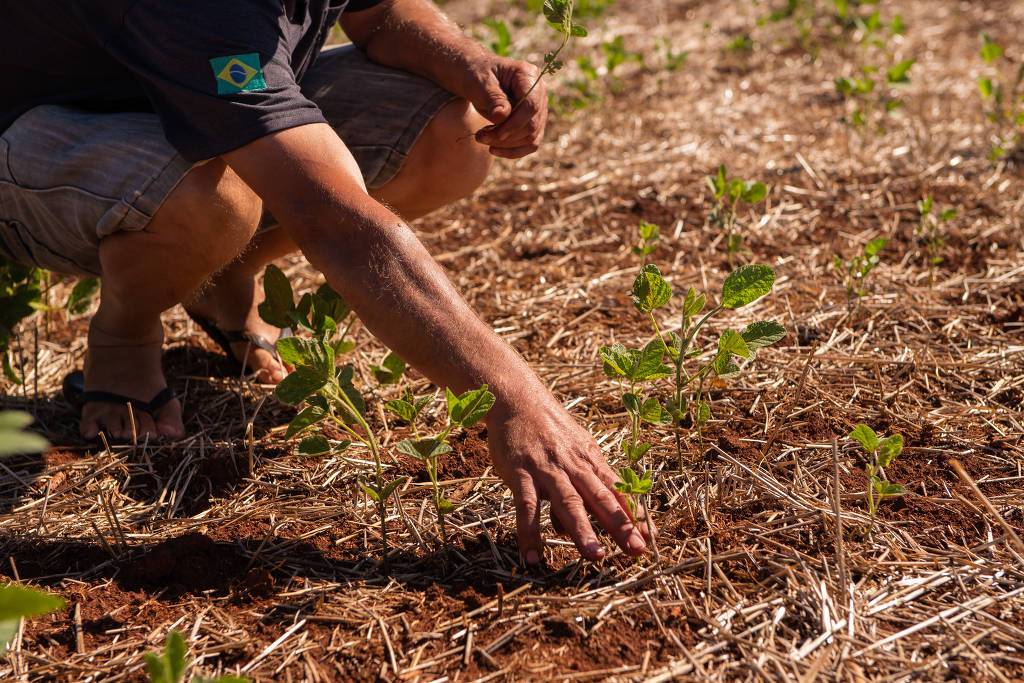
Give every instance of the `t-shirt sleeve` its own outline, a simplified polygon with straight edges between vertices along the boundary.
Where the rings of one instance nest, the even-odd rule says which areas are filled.
[[[344,9],[345,12],[354,12],[366,10],[379,4],[384,0],[349,0]]]
[[[291,37],[284,34],[288,25],[281,0],[138,0],[125,15],[123,26],[106,42],[107,51],[135,74],[162,123],[167,139],[187,160],[197,161],[218,156],[278,130],[326,121],[316,105],[302,95],[291,66]]]

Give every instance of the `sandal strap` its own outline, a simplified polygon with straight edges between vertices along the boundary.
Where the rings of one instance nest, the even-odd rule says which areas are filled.
[[[78,398],[78,402],[82,405],[99,402],[124,405],[129,403],[134,410],[142,411],[152,416],[169,402],[175,398],[174,391],[169,387],[165,387],[148,402],[112,392],[102,391],[83,391]]]

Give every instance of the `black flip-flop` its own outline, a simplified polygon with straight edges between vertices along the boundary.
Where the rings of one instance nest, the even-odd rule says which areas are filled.
[[[222,350],[234,367],[236,371],[240,372],[244,369],[241,362],[235,356],[232,344],[244,342],[250,344],[271,354],[275,360],[279,360],[275,344],[269,341],[260,335],[243,330],[234,330],[226,331],[221,329],[210,319],[185,311],[188,315]],[[279,338],[283,338],[291,336],[290,328],[283,328]]]
[[[89,391],[85,389],[84,373],[80,371],[75,371],[66,376],[63,382],[63,392],[66,399],[80,414],[83,407],[88,403],[130,404],[134,412],[144,412],[154,418],[156,413],[175,398],[175,392],[168,386],[161,390],[150,400],[146,401],[107,391]]]

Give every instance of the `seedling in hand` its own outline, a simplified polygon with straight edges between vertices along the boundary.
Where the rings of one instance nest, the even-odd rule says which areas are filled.
[[[903,447],[903,438],[899,433],[881,439],[870,426],[862,423],[857,425],[850,433],[849,438],[859,443],[868,457],[865,467],[868,483],[866,490],[866,495],[871,523],[869,534],[873,528],[879,504],[884,498],[902,495],[905,491],[904,487],[887,479],[883,469],[888,466],[901,454]]]
[[[929,271],[929,286],[933,285],[937,268],[944,260],[940,253],[945,245],[945,225],[956,217],[956,208],[948,207],[938,210],[931,195],[928,195],[917,203],[920,219],[917,230],[917,234],[924,244],[926,252],[926,260]]]
[[[705,181],[712,192],[715,204],[709,216],[709,221],[720,228],[724,234],[727,252],[731,257],[741,250],[745,237],[742,224],[737,221],[737,212],[742,204],[752,205],[761,202],[767,196],[768,188],[764,183],[757,181],[750,181],[737,178],[729,178],[725,165],[720,165],[713,176],[708,176]]]
[[[562,68],[563,64],[559,57],[572,37],[584,37],[588,34],[586,28],[574,21],[575,0],[544,0],[543,13],[549,25],[561,35],[561,40],[558,46],[552,51],[545,54],[542,68],[533,83],[518,101],[512,107],[513,112],[529,96],[546,74],[553,74]]]
[[[150,683],[181,683],[186,680],[186,672],[189,665],[187,658],[187,646],[183,635],[178,631],[172,629],[168,634],[163,652],[159,653],[145,653],[144,658],[147,672]],[[248,679],[244,677],[231,675],[225,675],[214,679],[202,677],[193,677],[190,683],[248,683]]]
[[[861,252],[847,260],[837,254],[833,257],[833,265],[846,291],[848,307],[868,293],[868,282],[870,274],[880,262],[880,254],[887,242],[887,238],[882,237],[869,240],[862,248]]]

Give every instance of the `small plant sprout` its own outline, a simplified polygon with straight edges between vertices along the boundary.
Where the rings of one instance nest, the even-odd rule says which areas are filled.
[[[272,325],[310,331],[311,338],[291,336],[278,340],[276,347],[280,358],[295,369],[276,387],[275,396],[284,403],[302,408],[286,429],[285,439],[302,436],[297,449],[301,455],[316,456],[344,450],[355,440],[371,453],[375,468],[373,481],[362,485],[363,490],[376,504],[379,513],[383,563],[387,564],[388,544],[386,520],[388,499],[405,479],[385,480],[380,443],[366,419],[366,404],[361,392],[355,387],[355,366],[347,364],[337,367],[337,358],[353,350],[356,344],[348,337],[356,317],[345,302],[326,284],[313,293],[305,293],[296,305],[290,283],[280,270],[271,265],[267,267],[264,279],[266,299],[259,307],[260,316]],[[390,353],[379,365],[372,368],[374,376],[382,384],[396,383],[405,369],[405,362]],[[312,432],[321,423],[332,424],[350,436],[351,440],[331,441],[320,431]]]
[[[870,240],[864,244],[860,253],[856,254],[848,260],[837,254],[833,258],[833,266],[843,285],[847,296],[848,307],[852,307],[853,303],[868,294],[868,284],[869,276],[880,262],[879,255],[887,243],[887,238],[881,237]]]
[[[676,51],[672,43],[668,38],[660,39],[659,43],[662,48],[664,57],[664,68],[667,72],[672,73],[681,69],[685,64],[690,54],[688,50],[684,50]]]
[[[657,249],[658,242],[660,238],[660,228],[658,225],[641,220],[638,227],[638,244],[632,248],[632,253],[637,256],[641,257],[641,264],[646,263],[646,258]]]
[[[882,127],[881,120],[875,116],[875,112],[892,113],[903,106],[903,102],[893,89],[910,83],[909,73],[915,62],[912,58],[897,62],[883,70],[875,66],[867,65],[860,67],[860,74],[856,76],[835,78],[836,92],[844,99],[852,103],[853,108],[848,122],[856,128],[862,128],[871,122],[876,122],[878,129]]]
[[[7,380],[15,384],[22,384],[22,379],[13,367],[10,345],[15,329],[20,322],[43,308],[43,271],[0,259],[0,351],[3,373]]]
[[[17,584],[10,584],[0,587],[0,656],[6,653],[10,644],[17,635],[23,619],[45,615],[63,609],[66,602],[58,596]]]
[[[511,47],[512,41],[511,32],[506,22],[499,19],[491,18],[485,18],[482,23],[489,28],[494,37],[488,42],[488,46],[496,55],[504,57],[509,57],[511,53]]]
[[[450,389],[446,389],[446,402],[448,421],[446,428],[438,434],[422,437],[417,434],[415,438],[403,440],[397,444],[397,451],[424,462],[432,487],[432,495],[438,522],[438,527],[443,547],[448,549],[445,516],[454,510],[454,505],[442,495],[438,478],[438,457],[452,450],[447,440],[457,428],[467,429],[481,421],[495,404],[495,398],[486,385],[479,387],[456,396]],[[406,399],[389,402],[386,408],[414,426],[418,416],[429,399],[416,400],[411,395]]]
[[[584,37],[588,34],[586,28],[574,21],[574,11],[576,0],[543,0],[543,14],[549,25],[561,35],[561,42],[554,50],[545,54],[542,68],[533,83],[518,101],[513,104],[513,111],[524,101],[528,98],[545,74],[553,74],[561,69],[564,63],[558,58],[567,45],[570,38],[577,37]]]
[[[757,181],[750,181],[729,177],[725,166],[720,164],[715,174],[706,178],[706,182],[712,193],[715,203],[708,220],[723,231],[727,252],[731,258],[741,250],[745,237],[742,227],[737,218],[737,212],[742,204],[752,205],[761,202],[767,196],[768,188],[764,183]]]
[[[993,70],[990,75],[979,77],[977,81],[978,89],[983,101],[983,111],[986,119],[993,126],[992,137],[992,144],[989,154],[990,161],[996,162],[1005,157],[1008,152],[1021,144],[1022,138],[1021,130],[1024,126],[1024,63],[1020,64],[1011,78],[1004,78],[1001,74],[1003,63],[1012,63],[1005,56],[1003,47],[986,34],[982,34],[981,59]]]
[[[903,438],[899,433],[885,438],[880,438],[871,427],[865,424],[858,424],[850,433],[848,438],[857,442],[868,456],[865,468],[868,481],[866,496],[871,523],[869,531],[873,528],[879,504],[884,498],[902,495],[905,491],[904,487],[887,479],[883,469],[889,466],[903,451]]]
[[[183,683],[186,679],[186,674],[189,664],[187,657],[187,646],[183,635],[178,631],[172,629],[167,636],[164,649],[161,653],[146,653],[144,657],[146,669],[150,683]],[[190,679],[192,683],[248,683],[248,679],[244,677],[231,675],[225,675],[214,679],[196,676]]]
[[[644,472],[642,478],[630,467],[619,468],[620,481],[616,482],[615,489],[625,497],[630,512],[633,518],[642,523],[647,522],[646,517],[640,518],[640,501],[643,496],[650,494],[653,487],[653,482],[651,472]]]
[[[956,208],[948,207],[938,210],[931,195],[927,195],[924,199],[918,201],[917,206],[919,212],[920,220],[916,232],[925,249],[926,260],[929,271],[929,286],[933,285],[937,268],[944,260],[940,253],[945,245],[945,225],[956,217]]]

